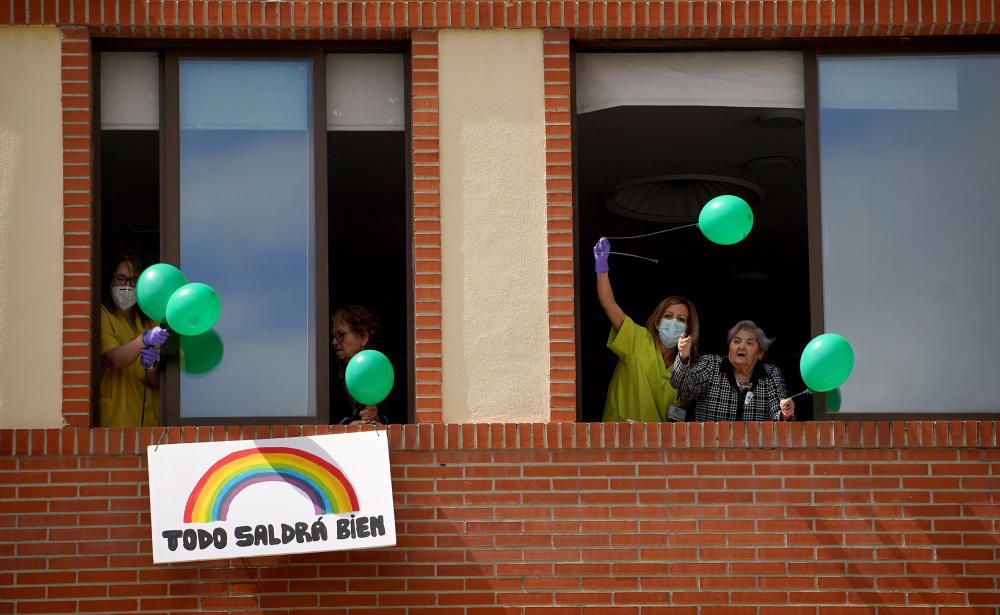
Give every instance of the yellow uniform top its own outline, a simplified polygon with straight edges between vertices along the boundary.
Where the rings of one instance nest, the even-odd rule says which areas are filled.
[[[607,345],[619,358],[610,383],[602,421],[613,422],[631,420],[645,422],[657,422],[666,420],[670,405],[675,403],[677,392],[671,385],[672,365],[668,368],[649,330],[636,324],[627,315],[618,332],[611,330]]]
[[[102,364],[100,388],[101,393],[100,408],[100,425],[107,427],[127,427],[144,426],[160,426],[159,401],[159,390],[147,384],[145,371],[138,357],[124,369],[117,369]],[[132,323],[128,323],[128,318],[117,309],[112,310],[102,305],[101,310],[101,354],[127,343],[139,336],[146,325],[137,313]]]

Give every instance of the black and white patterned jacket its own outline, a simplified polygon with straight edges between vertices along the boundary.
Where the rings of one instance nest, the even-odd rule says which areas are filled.
[[[775,366],[758,362],[754,369],[748,389],[741,389],[736,383],[732,366],[727,358],[717,355],[704,355],[696,365],[682,363],[678,357],[675,361],[671,380],[671,384],[680,394],[693,397],[697,400],[696,411],[696,421],[775,421],[780,419],[779,401],[788,396],[787,387],[779,369]]]

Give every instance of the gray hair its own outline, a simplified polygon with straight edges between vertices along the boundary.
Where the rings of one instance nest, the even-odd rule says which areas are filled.
[[[735,324],[729,331],[727,338],[727,344],[731,343],[733,338],[741,331],[751,331],[756,338],[762,352],[768,351],[775,338],[768,338],[761,327],[752,321],[748,320],[743,320]]]

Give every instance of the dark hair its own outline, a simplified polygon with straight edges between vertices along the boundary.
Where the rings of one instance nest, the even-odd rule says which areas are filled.
[[[382,322],[374,313],[364,306],[356,305],[345,305],[335,310],[331,318],[332,325],[341,322],[347,325],[355,334],[368,336],[368,346],[372,345],[382,327]]]
[[[105,267],[104,285],[102,285],[103,303],[110,309],[115,309],[115,305],[111,298],[109,290],[116,270],[122,262],[127,262],[137,276],[142,272],[142,266],[140,258],[137,251],[133,249],[124,249],[118,254],[117,258],[108,261]],[[134,305],[132,310],[136,309]]]
[[[659,321],[667,308],[677,305],[684,305],[688,310],[689,314],[686,333],[691,336],[692,342],[690,358],[696,362],[699,356],[697,348],[700,334],[700,324],[698,314],[693,302],[683,296],[669,296],[661,301],[656,307],[647,320],[646,327],[652,335],[655,342],[660,345],[658,329]]]

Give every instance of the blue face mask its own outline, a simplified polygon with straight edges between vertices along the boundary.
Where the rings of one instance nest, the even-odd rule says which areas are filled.
[[[658,325],[658,331],[660,339],[665,346],[669,348],[676,346],[679,339],[686,331],[687,325],[676,320],[663,318]]]

